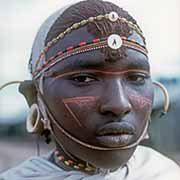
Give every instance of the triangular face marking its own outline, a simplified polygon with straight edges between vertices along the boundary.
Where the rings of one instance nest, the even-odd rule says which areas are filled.
[[[82,121],[83,117],[86,117],[87,115],[87,110],[89,111],[90,109],[94,109],[93,105],[94,106],[96,105],[97,97],[89,96],[85,97],[79,97],[69,98],[63,99],[63,102],[66,108],[75,121],[79,127],[82,127],[83,126]]]
[[[141,109],[146,107],[147,106],[151,106],[152,105],[152,101],[150,99],[143,97],[134,95],[130,95],[130,99],[134,102],[135,102],[137,107],[141,108]]]
[[[113,34],[109,36],[107,42],[108,40],[108,46],[113,49],[119,49],[122,45],[123,41],[122,43],[122,40],[120,36],[116,34]]]

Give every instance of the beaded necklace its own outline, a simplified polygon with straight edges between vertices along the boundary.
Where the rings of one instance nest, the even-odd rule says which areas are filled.
[[[88,173],[94,173],[96,170],[97,169],[93,166],[85,162],[81,162],[77,160],[73,160],[70,158],[65,158],[65,156],[61,155],[59,151],[57,150],[55,150],[54,155],[54,159],[57,164],[63,163],[66,166],[73,168],[75,170],[84,171]]]

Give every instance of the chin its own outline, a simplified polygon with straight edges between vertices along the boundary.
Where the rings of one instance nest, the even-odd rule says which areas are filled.
[[[131,148],[122,150],[108,150],[104,151],[100,150],[96,150],[89,148],[86,147],[75,142],[67,137],[63,134],[60,135],[58,132],[58,138],[65,149],[73,155],[80,159],[89,163],[98,168],[109,169],[116,169],[126,164],[133,154],[136,148],[136,147]]]
[[[98,168],[109,169],[116,169],[125,165],[132,156],[136,148],[133,148],[124,150],[104,151],[97,151],[91,150],[91,151],[87,153],[87,151],[83,153],[82,151],[81,153],[81,158],[82,158],[87,161],[88,161],[93,165]]]
[[[85,158],[89,160],[89,162],[95,166],[96,167],[106,169],[113,169],[121,167],[126,164],[133,154],[135,150],[135,148],[131,149],[124,150],[106,151],[101,151],[97,152],[93,150],[93,153],[91,149],[91,153],[90,151],[89,156],[84,156]]]

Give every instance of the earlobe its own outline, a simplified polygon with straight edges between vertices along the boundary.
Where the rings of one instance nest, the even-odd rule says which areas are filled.
[[[37,133],[41,134],[43,130],[43,124],[41,120],[41,114],[39,108],[37,104],[33,104],[30,108],[27,118],[26,123],[26,128],[29,133]]]
[[[154,85],[159,87],[162,91],[164,95],[164,100],[165,98],[164,103],[164,110],[161,114],[160,117],[161,117],[167,113],[169,108],[169,102],[170,104],[169,96],[168,92],[166,88],[162,83],[155,81],[153,83]]]
[[[33,82],[34,81],[28,80],[21,82],[19,86],[19,92],[25,97],[27,102],[29,106],[30,108],[32,104],[36,102],[37,102],[37,91],[35,86]]]

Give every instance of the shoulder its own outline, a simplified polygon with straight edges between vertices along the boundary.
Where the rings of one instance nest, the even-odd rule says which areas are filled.
[[[150,148],[142,146],[138,146],[133,156],[130,161],[130,166],[132,166],[134,172],[136,172],[136,175],[141,177],[143,176],[148,180],[150,179],[157,180],[170,180],[168,179],[179,180],[180,178],[180,167],[174,162],[165,156],[158,152]]]
[[[62,171],[61,169],[49,162],[46,158],[42,157],[31,157],[19,165],[13,168],[12,168],[1,174],[0,175],[0,180],[23,180],[27,178],[29,180],[34,179],[38,179],[38,180],[42,178],[42,177],[46,177],[55,172],[59,172]]]

